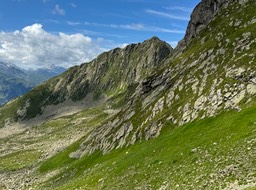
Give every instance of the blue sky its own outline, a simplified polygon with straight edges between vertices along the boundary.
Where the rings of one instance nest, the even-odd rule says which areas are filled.
[[[141,42],[155,35],[174,46],[183,38],[192,10],[201,1],[199,0],[116,0],[2,0],[0,8],[0,61],[13,63],[25,68],[34,68],[45,67],[53,64],[65,67],[69,67],[75,64],[88,61],[103,51],[118,47],[131,43]]]

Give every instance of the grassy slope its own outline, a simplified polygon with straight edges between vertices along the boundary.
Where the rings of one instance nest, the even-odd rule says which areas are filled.
[[[70,148],[63,152],[56,155],[45,162],[44,161],[38,170],[44,174],[60,167],[65,168],[61,173],[55,176],[41,186],[42,189],[48,188],[55,189],[73,189],[81,187],[84,189],[135,189],[139,187],[147,189],[151,187],[155,189],[166,186],[171,189],[206,189],[223,188],[230,183],[234,183],[237,179],[239,185],[247,184],[250,179],[255,182],[256,172],[256,160],[254,159],[256,155],[256,105],[239,112],[232,111],[224,113],[214,118],[210,118],[192,123],[170,130],[166,128],[164,133],[158,138],[148,141],[144,141],[137,144],[126,149],[120,149],[103,156],[99,152],[90,156],[86,156],[77,160],[68,158],[69,150],[77,146],[77,143],[73,144]]]

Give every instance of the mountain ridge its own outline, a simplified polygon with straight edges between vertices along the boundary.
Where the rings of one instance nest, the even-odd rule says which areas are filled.
[[[73,101],[80,101],[85,98],[87,94],[92,93],[95,99],[99,98],[104,93],[114,94],[118,91],[125,91],[130,84],[128,83],[133,83],[139,80],[144,75],[148,75],[152,68],[157,67],[157,65],[161,63],[164,55],[171,53],[172,50],[168,44],[161,41],[158,38],[154,37],[144,42],[137,44],[132,44],[127,46],[123,49],[117,48],[108,52],[103,53],[96,58],[92,62],[73,67],[59,77],[55,77],[51,82],[43,84],[37,87],[30,92],[31,96],[28,94],[24,96],[19,100],[22,104],[20,108],[22,111],[24,107],[29,112],[19,112],[23,115],[17,115],[14,113],[16,119],[29,119],[35,117],[43,112],[43,107],[51,104],[55,105],[69,99]],[[135,59],[133,57],[138,55],[138,51],[146,50],[148,53],[143,54]],[[41,90],[45,93],[36,93]],[[110,65],[114,63],[114,66]],[[38,100],[41,101],[39,104]],[[119,70],[112,70],[117,69]]]
[[[215,90],[216,86],[220,85],[225,81],[220,76],[220,81],[215,80],[211,90],[206,93],[203,93],[207,80],[208,76],[207,72],[213,73],[219,67],[211,62],[226,52],[222,47],[216,53],[213,48],[199,55],[194,56],[192,52],[189,57],[185,58],[182,56],[175,58],[171,55],[175,51],[167,44],[161,41],[157,37],[154,37],[141,43],[129,45],[122,49],[118,48],[105,52],[89,63],[74,67],[70,69],[59,77],[56,77],[49,82],[39,86],[18,100],[19,108],[13,115],[14,120],[19,121],[31,119],[41,114],[46,110],[48,105],[56,105],[67,100],[76,101],[80,101],[88,95],[92,93],[91,101],[104,98],[104,94],[109,97],[116,96],[123,93],[132,95],[128,99],[124,96],[121,101],[122,103],[129,102],[122,110],[124,115],[122,117],[126,118],[130,111],[132,114],[129,119],[138,115],[131,110],[139,106],[142,110],[148,107],[154,115],[147,113],[150,117],[145,119],[145,121],[141,121],[141,128],[146,124],[150,126],[143,133],[148,133],[147,130],[152,131],[144,138],[155,137],[154,133],[159,134],[163,124],[150,124],[152,119],[160,112],[163,112],[166,103],[169,107],[173,102],[173,98],[181,102],[185,97],[179,93],[183,91],[185,86],[182,82],[187,80],[186,95],[188,91],[198,97],[191,96],[190,102],[176,108],[175,114],[168,117],[174,125],[180,125],[194,120],[200,117],[202,118],[215,115],[219,110],[233,108],[240,109],[238,105],[245,96],[246,93],[253,95],[255,90],[253,83],[246,86],[242,83],[239,87],[237,83],[228,90],[222,88]],[[192,14],[190,23],[198,22],[198,17],[192,15],[201,15],[202,10],[210,11],[205,23],[209,22],[219,9],[226,1],[202,1],[195,9]],[[226,76],[234,79],[235,81],[237,77],[243,77],[244,69],[239,67],[233,71],[227,72]],[[208,40],[200,41],[201,50],[205,46],[217,46],[216,41]],[[197,79],[186,72],[198,73],[197,64],[198,61],[203,61],[199,68],[201,73]],[[252,35],[246,33],[244,41],[250,39]],[[200,32],[203,33],[212,26],[208,26]],[[187,34],[191,33],[191,28],[188,26]],[[202,79],[201,87],[196,87]],[[164,96],[156,102],[154,101],[161,96]],[[190,51],[185,49],[183,55]],[[184,35],[189,36],[193,41],[193,35]],[[232,5],[236,2],[228,2]],[[254,80],[249,79],[246,83]],[[207,107],[202,105],[208,103]],[[223,90],[229,92],[222,93]],[[216,31],[216,29],[212,28],[210,29]],[[174,63],[178,61],[180,64]],[[227,6],[222,9],[227,9]]]

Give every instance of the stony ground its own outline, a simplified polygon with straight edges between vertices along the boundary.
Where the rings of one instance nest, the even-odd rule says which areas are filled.
[[[17,124],[0,129],[0,145],[1,143],[0,152],[0,180],[1,178],[0,186],[4,189],[22,189],[28,187],[32,184],[39,181],[43,181],[52,176],[54,174],[48,174],[44,176],[36,177],[34,173],[41,162],[60,152],[67,147],[86,135],[96,126],[109,117],[117,113],[117,110],[112,110],[106,109],[105,112],[103,107],[94,109],[88,109],[83,112],[79,112],[79,114],[71,114],[57,118],[35,126],[31,125],[31,121],[28,125],[15,123]],[[97,111],[100,109],[102,112]]]

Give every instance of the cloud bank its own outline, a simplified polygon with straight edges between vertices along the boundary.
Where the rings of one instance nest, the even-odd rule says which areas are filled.
[[[54,34],[46,32],[41,24],[33,24],[33,25],[24,27],[22,30],[18,30],[13,32],[0,32],[0,61],[8,63],[12,63],[17,65],[25,69],[30,69],[43,68],[52,65],[62,66],[67,68],[74,65],[89,61],[95,57],[100,53],[106,50],[98,43],[103,43],[97,40],[93,41],[91,38],[78,33],[76,34],[66,34],[64,33]]]

